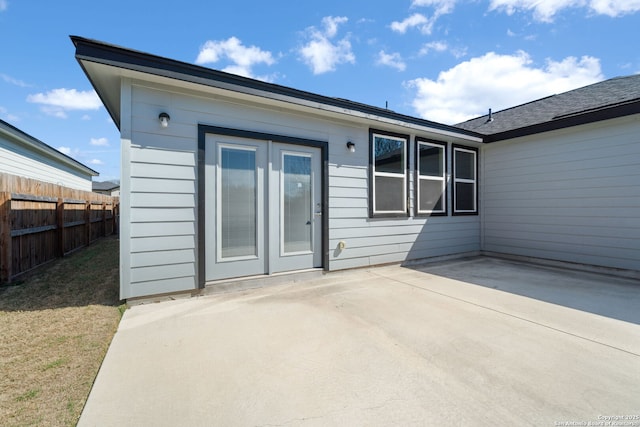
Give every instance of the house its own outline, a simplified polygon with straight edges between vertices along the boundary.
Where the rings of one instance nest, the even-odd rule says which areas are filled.
[[[624,195],[638,196],[638,165],[640,102],[601,107],[613,114],[585,109],[565,117],[520,124],[516,115],[505,128],[498,125],[507,112],[495,113],[491,127],[479,124],[487,117],[456,126],[445,125],[338,98],[328,97],[251,79],[79,37],[72,37],[78,61],[120,130],[122,143],[121,222],[128,225],[121,230],[121,298],[131,298],[191,290],[241,277],[265,277],[293,271],[329,271],[387,263],[493,253],[576,262],[632,271],[640,270],[638,202]],[[588,160],[601,168],[603,200],[568,202],[573,189],[582,189],[584,200],[593,199],[582,181],[590,179],[590,167],[579,169]],[[637,167],[626,166],[612,178],[602,171],[622,167],[625,159]],[[584,225],[564,234],[561,219],[571,226]],[[615,154],[602,157],[611,139]],[[591,235],[577,235],[592,223]],[[599,236],[616,229],[614,237]],[[603,219],[614,212],[616,220]]]
[[[92,184],[92,191],[99,194],[102,194],[114,197],[119,197],[120,193],[120,184],[108,181],[102,182],[96,182],[95,180]]]
[[[508,109],[459,124],[460,128],[485,134],[481,155],[481,220],[482,250],[486,253],[496,253],[555,260],[638,272],[640,268],[640,74],[612,79]]]
[[[51,183],[78,190],[91,191],[92,177],[100,175],[97,172],[4,121],[0,120],[0,172]]]

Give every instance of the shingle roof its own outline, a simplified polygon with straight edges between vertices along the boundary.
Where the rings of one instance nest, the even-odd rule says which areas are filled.
[[[495,135],[504,134],[513,137],[516,130],[530,128],[531,132],[521,131],[522,135],[548,129],[559,128],[561,123],[578,124],[577,117],[590,114],[594,117],[598,112],[604,118],[612,118],[602,112],[617,110],[617,116],[638,112],[640,104],[640,74],[624,77],[618,77],[559,94],[554,95],[524,104],[493,113],[492,120],[486,115],[454,125],[462,129],[474,131],[486,135]]]
[[[115,183],[107,181],[103,182],[94,182],[96,181],[92,182],[92,190],[95,191],[111,191],[115,189],[120,187],[120,184]]]

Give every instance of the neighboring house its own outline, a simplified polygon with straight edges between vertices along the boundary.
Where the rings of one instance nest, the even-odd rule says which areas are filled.
[[[92,177],[100,174],[88,167],[0,119],[0,172],[47,182],[78,190],[91,191]]]
[[[92,191],[96,193],[102,194],[114,197],[120,197],[120,184],[108,181],[103,182],[92,182]]]
[[[469,122],[457,128],[338,98],[332,98],[259,81],[82,38],[72,37],[80,64],[122,134],[121,222],[128,225],[121,230],[121,298],[129,298],[197,289],[214,282],[248,276],[260,277],[283,272],[315,269],[327,271],[428,258],[473,255],[487,251],[568,261],[640,271],[638,199],[624,202],[625,192],[638,196],[639,107],[632,102],[631,113],[588,116],[585,123],[569,118],[564,129],[532,123],[535,133],[521,135],[511,127],[507,141],[499,138],[504,135]],[[585,201],[592,199],[581,180],[588,179],[588,170],[572,173],[587,158],[601,158],[601,167],[616,169],[633,154],[636,163],[601,184],[616,191],[605,210],[601,201],[581,204],[553,191],[559,188],[582,188]],[[561,218],[573,225],[597,222],[598,234],[619,227],[625,249],[612,250],[619,239],[580,238],[580,228],[563,235]],[[602,159],[599,149],[612,136],[614,153]],[[600,217],[615,213],[626,221],[602,221]],[[600,260],[584,252],[579,244],[590,245],[590,253],[602,252]],[[546,250],[557,240],[567,243],[563,250]],[[624,178],[634,177],[622,187],[617,187]],[[586,154],[579,142],[585,143],[592,155]],[[493,115],[495,124],[503,112]],[[554,170],[554,162],[566,164]],[[607,174],[602,169],[593,179]]]

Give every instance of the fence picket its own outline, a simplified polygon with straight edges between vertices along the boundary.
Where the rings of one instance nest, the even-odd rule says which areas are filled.
[[[64,187],[31,179],[0,173],[0,283],[10,282],[24,272],[90,244],[98,238],[117,233],[117,217],[119,198]]]

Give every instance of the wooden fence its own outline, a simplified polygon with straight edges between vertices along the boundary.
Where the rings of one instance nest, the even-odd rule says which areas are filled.
[[[0,173],[0,283],[10,282],[21,274],[58,257],[62,257],[91,243],[101,237],[110,235],[118,232],[118,198],[68,188],[57,185],[11,175]]]

